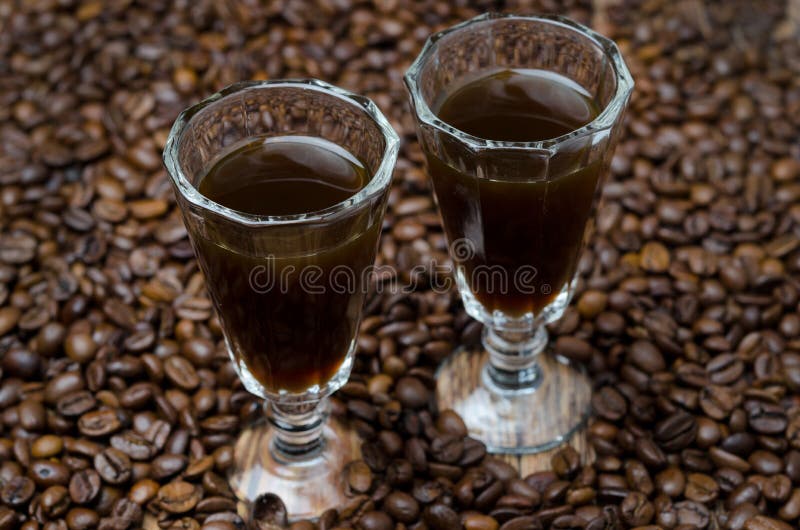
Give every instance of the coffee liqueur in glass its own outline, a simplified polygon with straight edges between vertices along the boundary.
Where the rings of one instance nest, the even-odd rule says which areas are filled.
[[[364,273],[374,260],[399,139],[372,101],[315,80],[237,83],[181,113],[170,134],[164,156],[182,214],[219,319],[230,356],[246,390],[265,400],[265,420],[241,432],[235,447],[235,466],[229,478],[234,492],[241,501],[254,501],[260,494],[275,493],[284,501],[291,519],[313,518],[345,502],[342,467],[359,456],[359,441],[347,425],[328,417],[327,397],[345,383],[350,373],[368,275]]]
[[[329,285],[337,270],[362,271],[374,261],[376,241],[381,223],[374,223],[362,232],[354,233],[339,245],[318,249],[314,252],[264,256],[240,252],[203,237],[195,238],[201,267],[210,285],[215,286],[210,290],[228,333],[228,341],[236,362],[270,393],[297,392],[324,385],[337,371],[351,347],[363,300],[363,293]],[[296,215],[325,209],[350,198],[368,183],[370,175],[362,163],[341,147],[324,139],[301,136],[262,136],[243,140],[218,159],[199,181],[199,191],[208,198],[228,208],[257,215]]]
[[[548,340],[545,325],[561,317],[575,290],[577,266],[620,130],[621,118],[634,83],[614,43],[584,27],[562,17],[528,17],[486,14],[432,36],[405,76],[419,136],[453,258],[457,285],[469,315],[485,324],[481,347],[474,351],[462,349],[443,362],[437,377],[438,409],[453,409],[462,416],[471,434],[484,442],[492,453],[537,453],[561,444],[582,427],[588,417],[591,388],[583,370],[560,357],[544,353]]]

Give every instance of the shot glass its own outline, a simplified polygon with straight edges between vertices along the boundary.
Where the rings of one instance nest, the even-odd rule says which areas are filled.
[[[589,413],[591,388],[584,371],[561,356],[542,354],[548,343],[546,325],[560,318],[574,293],[579,256],[587,238],[634,82],[614,42],[568,19],[556,16],[534,17],[487,14],[432,35],[404,77],[416,122],[419,142],[424,153],[454,263],[456,283],[468,314],[485,325],[479,351],[461,349],[444,361],[437,374],[437,397],[439,409],[453,409],[463,417],[471,434],[484,442],[491,452],[519,454],[540,452],[561,444],[584,425]],[[502,70],[532,70],[558,74],[578,84],[596,105],[600,113],[586,125],[556,138],[532,142],[499,141],[470,135],[441,120],[437,114],[440,103],[467,81]]]
[[[265,492],[281,496],[292,519],[312,518],[345,501],[340,475],[343,465],[358,456],[359,445],[345,425],[329,417],[326,397],[342,386],[350,375],[369,268],[373,264],[400,139],[372,101],[316,80],[238,82],[181,113],[171,130],[164,155],[179,206],[222,329],[231,360],[246,390],[265,400],[265,420],[241,432],[235,447],[235,466],[229,478],[233,490],[241,501],[252,501]],[[278,137],[292,135],[319,138],[339,145],[360,161],[371,175],[364,188],[345,201],[322,210],[282,216],[259,216],[229,209],[204,197],[196,188],[207,170],[232,147],[254,136]]]

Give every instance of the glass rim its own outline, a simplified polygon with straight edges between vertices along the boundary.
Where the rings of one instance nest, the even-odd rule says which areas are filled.
[[[475,151],[490,149],[508,149],[551,151],[565,142],[611,128],[624,110],[628,99],[634,87],[634,81],[618,47],[614,41],[564,16],[550,14],[530,16],[488,12],[435,33],[428,37],[422,49],[404,75],[404,82],[410,95],[413,110],[420,122],[456,138]],[[437,46],[437,42],[446,36],[474,25],[495,20],[515,20],[544,23],[562,27],[585,36],[599,47],[605,54],[614,72],[617,85],[613,96],[596,117],[581,127],[560,136],[546,140],[525,142],[492,140],[472,135],[453,126],[442,120],[434,113],[421,93],[419,85],[419,77],[424,66],[428,62]]]
[[[193,205],[244,225],[253,226],[264,226],[282,224],[307,223],[326,220],[365,202],[379,194],[390,184],[399,149],[400,138],[378,107],[368,98],[313,78],[236,82],[226,87],[182,111],[175,120],[168,136],[163,155],[164,164],[178,194]],[[292,88],[319,92],[335,97],[359,108],[377,125],[383,136],[385,145],[380,163],[366,186],[347,199],[323,209],[297,214],[273,216],[251,214],[226,207],[204,196],[187,178],[179,161],[179,151],[186,128],[195,116],[209,106],[222,99],[240,93],[271,88]]]

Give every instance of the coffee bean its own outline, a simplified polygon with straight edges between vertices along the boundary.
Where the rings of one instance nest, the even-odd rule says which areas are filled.
[[[106,409],[102,409],[95,411],[87,412],[80,417],[78,421],[78,428],[83,435],[91,437],[99,437],[106,436],[118,430],[121,426],[116,410]]]
[[[199,488],[185,481],[178,480],[170,482],[159,489],[157,496],[157,502],[162,509],[173,514],[185,513],[193,509],[199,501],[202,494]],[[270,501],[258,500],[254,505],[254,514],[257,509],[258,516],[264,516],[262,511],[268,507],[273,505],[275,501]],[[285,517],[285,508],[282,509]],[[282,502],[279,501],[282,507]]]
[[[669,497],[674,498],[678,497],[683,494],[686,483],[686,479],[683,473],[678,468],[670,467],[656,474],[655,480],[656,486],[658,490]]]
[[[386,496],[383,502],[383,508],[390,516],[396,520],[406,524],[410,524],[417,520],[419,513],[419,506],[416,500],[409,495],[401,491],[395,491]]]
[[[745,530],[791,530],[792,526],[782,521],[764,516],[760,515],[757,515],[743,524]]]
[[[755,401],[750,401],[747,406],[748,416],[748,421],[751,427],[759,433],[770,434],[778,434],[784,431],[787,425],[786,414],[779,406]]]
[[[654,514],[654,509],[652,504],[648,501],[646,496],[638,492],[631,492],[625,497],[620,506],[621,516],[626,523],[632,526],[642,526],[649,523]]]
[[[359,517],[357,525],[360,530],[392,530],[394,527],[392,520],[386,513],[378,511],[368,511]]]
[[[45,435],[35,440],[31,446],[30,453],[33,458],[47,458],[55,456],[61,453],[63,446],[63,442],[61,438],[55,435]]]
[[[266,493],[258,496],[253,505],[251,513],[251,519],[259,529],[272,528],[276,527],[281,528],[286,528],[289,524],[286,512],[286,507],[281,499],[277,495],[270,493]],[[189,489],[191,485],[185,482],[175,482],[170,490],[166,492],[168,498],[186,497],[189,493]],[[188,504],[184,501],[177,504]],[[159,493],[159,499],[163,495]],[[190,508],[181,511],[188,511]]]
[[[128,494],[128,499],[140,505],[143,505],[155,497],[159,489],[159,484],[155,481],[151,479],[141,479],[132,486]]]
[[[93,501],[99,494],[101,487],[101,479],[99,474],[93,469],[85,469],[77,472],[70,478],[68,490],[73,503],[85,505]]]
[[[607,386],[601,388],[593,394],[592,401],[592,408],[599,416],[610,421],[616,421],[622,418],[627,412],[627,405],[623,396],[618,391],[611,387]]]
[[[39,498],[39,506],[46,517],[53,519],[60,517],[66,513],[70,504],[70,498],[67,489],[63,486],[55,485],[46,489]]]
[[[20,425],[26,430],[35,432],[43,430],[46,424],[46,410],[40,402],[27,399],[19,403],[17,411]]]
[[[687,499],[705,504],[709,503],[717,498],[719,491],[719,487],[712,477],[701,473],[688,473],[684,494]]]
[[[720,420],[725,419],[737,405],[739,400],[738,396],[733,392],[729,388],[717,385],[709,385],[701,389],[699,402],[702,409],[711,419]]]
[[[44,395],[46,403],[54,404],[62,397],[73,392],[83,389],[85,384],[84,380],[80,372],[74,371],[67,371],[58,375],[48,382],[44,390]]]
[[[131,476],[131,462],[127,455],[118,449],[110,448],[106,448],[95,456],[94,461],[95,470],[98,472],[102,479],[111,484],[121,484],[127,482]]]
[[[55,485],[67,485],[70,479],[70,474],[68,468],[64,465],[58,462],[50,460],[33,460],[31,464],[29,471],[30,476],[37,485],[41,487],[47,487]]]
[[[497,530],[499,526],[498,522],[493,517],[473,512],[469,512],[463,517],[463,521],[462,523],[465,530]]]
[[[452,435],[456,437],[462,438],[467,435],[467,429],[462,419],[458,414],[451,410],[445,410],[440,413],[436,425],[438,430],[443,433]]]
[[[630,348],[629,355],[631,362],[644,371],[648,373],[653,373],[664,370],[666,365],[662,355],[652,343],[640,340],[633,343]]]
[[[592,348],[591,344],[581,339],[566,335],[558,337],[554,346],[555,351],[568,358],[580,362],[587,362],[591,359],[592,353]]]
[[[696,439],[698,427],[694,417],[683,411],[680,410],[657,424],[654,431],[655,441],[665,450],[671,452],[676,452],[690,445]]]
[[[76,391],[68,394],[59,399],[56,405],[56,409],[62,416],[71,417],[80,416],[94,408],[97,402],[94,396],[89,391]]]
[[[73,360],[80,363],[86,363],[93,359],[97,346],[90,333],[75,333],[68,335],[64,343],[64,350],[68,357]]]
[[[140,435],[132,431],[127,431],[121,434],[110,437],[110,445],[123,453],[133,460],[147,460],[151,458],[156,451],[150,442]]]
[[[355,461],[348,465],[346,474],[347,478],[347,483],[350,490],[356,494],[361,493],[365,493],[371,489],[373,478],[371,470],[364,461]]]
[[[395,393],[402,404],[406,407],[418,409],[427,405],[429,398],[429,391],[418,378],[410,377],[402,377],[397,382],[395,386]]]
[[[782,474],[772,476],[763,481],[761,488],[763,497],[768,501],[778,503],[786,501],[790,495],[792,486],[791,481],[787,476]]]
[[[543,526],[540,520],[535,516],[520,516],[509,520],[500,526],[500,530],[542,530]]]
[[[650,475],[646,467],[640,462],[636,460],[629,460],[625,465],[625,472],[627,483],[631,488],[643,493],[646,495],[650,495],[654,490],[654,486]]]
[[[710,516],[708,509],[703,505],[693,501],[683,501],[675,504],[675,509],[677,510],[678,524],[693,525],[697,527],[703,528],[707,526],[709,522]]]
[[[570,446],[567,447],[558,451],[551,459],[551,465],[556,474],[563,478],[572,478],[578,471],[580,464],[580,458],[576,450]]]
[[[165,373],[172,383],[184,390],[191,390],[197,387],[200,382],[193,365],[184,357],[177,355],[173,355],[164,360],[164,367]]]
[[[652,468],[658,468],[663,467],[667,459],[659,447],[651,438],[646,437],[637,441],[636,449],[635,450],[637,455],[646,466]]]
[[[449,530],[460,527],[459,517],[455,511],[446,505],[439,503],[435,503],[426,507],[423,513],[423,518],[428,527],[434,530]]]
[[[67,525],[70,530],[88,530],[97,526],[99,522],[100,518],[96,511],[86,508],[77,507],[69,510],[64,519]]]
[[[35,492],[35,483],[28,478],[21,476],[16,476],[4,484],[0,490],[0,498],[5,504],[12,507],[25,505]]]

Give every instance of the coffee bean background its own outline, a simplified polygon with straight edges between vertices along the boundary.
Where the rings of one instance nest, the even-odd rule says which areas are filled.
[[[259,404],[240,385],[229,362],[159,155],[177,112],[227,84],[244,79],[314,76],[372,97],[404,138],[378,255],[413,292],[369,296],[353,376],[333,401],[334,413],[348,416],[363,439],[363,460],[350,464],[345,479],[352,501],[314,523],[296,522],[292,530],[340,529],[497,530],[638,528],[767,530],[796,528],[800,520],[800,49],[797,28],[787,12],[792,1],[611,0],[407,1],[398,0],[138,1],[0,0],[0,529],[125,529],[148,525],[185,529],[274,528],[288,525],[281,498],[265,496],[242,519],[224,478],[232,462],[235,432],[260,413]],[[438,294],[429,289],[447,255],[400,78],[430,33],[488,10],[565,13],[617,39],[638,83],[591,240],[580,266],[580,290],[561,321],[552,326],[554,350],[588,365],[595,387],[589,439],[597,458],[591,465],[566,448],[552,459],[552,468],[523,477],[469,436],[456,413],[433,410],[434,368],[457,345],[477,342],[481,326],[466,316],[455,292]]]

